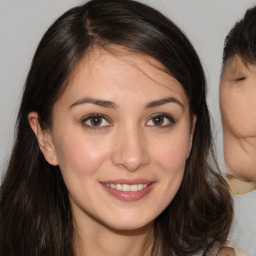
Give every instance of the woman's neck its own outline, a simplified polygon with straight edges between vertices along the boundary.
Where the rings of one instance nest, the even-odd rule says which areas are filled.
[[[118,256],[122,255],[131,256],[150,256],[152,249],[154,237],[154,224],[153,222],[143,227],[136,230],[127,230],[123,231],[112,229],[108,227],[101,223],[93,222],[86,220],[82,221],[75,221],[75,227],[76,225],[75,234],[75,248],[76,256]]]

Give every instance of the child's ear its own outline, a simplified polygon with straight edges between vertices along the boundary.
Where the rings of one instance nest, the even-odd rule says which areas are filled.
[[[30,112],[28,115],[28,120],[31,127],[31,128],[35,134],[36,135],[39,147],[45,158],[48,163],[52,165],[58,165],[58,161],[56,155],[55,149],[53,143],[51,134],[49,129],[42,129],[39,122],[39,117],[37,112]]]
[[[193,143],[193,139],[195,127],[196,126],[197,116],[195,115],[192,116],[190,134],[189,145],[188,149],[187,158],[189,157],[190,153]]]

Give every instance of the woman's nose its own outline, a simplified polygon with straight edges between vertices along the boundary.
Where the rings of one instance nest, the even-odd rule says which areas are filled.
[[[139,169],[149,164],[150,160],[149,156],[148,151],[145,135],[139,128],[130,129],[126,128],[128,129],[123,129],[118,132],[118,136],[116,138],[115,146],[113,151],[112,160],[115,165],[123,168],[131,172],[137,171]]]

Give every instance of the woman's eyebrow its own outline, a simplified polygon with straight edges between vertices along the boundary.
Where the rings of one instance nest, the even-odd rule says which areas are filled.
[[[86,97],[81,99],[80,99],[76,101],[72,104],[71,104],[69,108],[71,108],[78,105],[85,104],[92,104],[103,107],[108,108],[113,108],[113,109],[117,108],[116,104],[110,101],[99,99]]]
[[[87,104],[92,104],[103,107],[108,108],[116,109],[117,107],[117,105],[113,102],[106,100],[99,99],[86,97],[81,99],[80,99],[71,104],[69,108],[71,108],[78,105]],[[151,108],[156,107],[169,103],[175,103],[184,108],[184,106],[180,101],[173,97],[169,97],[153,101],[146,104],[146,108]]]
[[[176,103],[184,109],[184,105],[177,99],[173,97],[169,97],[165,98],[158,100],[150,102],[146,105],[146,109],[147,108],[157,107],[168,103]]]

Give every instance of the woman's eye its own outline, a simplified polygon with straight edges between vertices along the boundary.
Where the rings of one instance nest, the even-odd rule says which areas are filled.
[[[148,126],[155,126],[166,127],[170,125],[175,123],[175,120],[170,115],[164,114],[157,114],[153,116],[146,124]]]
[[[90,115],[83,119],[82,122],[84,125],[90,128],[98,128],[110,126],[110,124],[105,117],[99,114],[93,114],[91,115]]]

